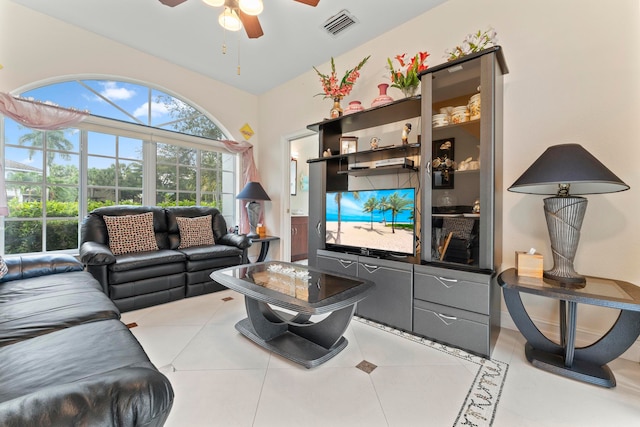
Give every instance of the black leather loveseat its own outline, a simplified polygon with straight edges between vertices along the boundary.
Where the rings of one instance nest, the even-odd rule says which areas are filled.
[[[170,208],[122,205],[99,208],[91,212],[83,221],[81,235],[80,260],[85,264],[86,268],[101,284],[105,293],[112,299],[121,311],[127,311],[220,290],[225,288],[209,279],[211,272],[217,269],[245,263],[247,259],[247,250],[252,243],[246,236],[229,233],[223,216],[216,208],[198,206]],[[153,229],[157,249],[114,254],[110,233],[105,222],[105,217],[137,216],[152,213]],[[200,219],[211,215],[211,228],[214,244],[181,247],[185,236],[181,236],[178,220],[186,218]]]
[[[37,256],[6,258],[9,273],[0,279],[0,426],[163,426],[171,409],[174,395],[170,382],[150,361],[135,337],[121,321],[118,309],[104,293],[99,283],[71,255]]]

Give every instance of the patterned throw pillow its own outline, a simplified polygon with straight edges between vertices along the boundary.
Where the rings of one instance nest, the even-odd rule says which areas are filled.
[[[0,278],[4,277],[8,272],[8,268],[6,263],[4,259],[0,256]]]
[[[203,216],[194,218],[184,217],[176,217],[180,234],[180,244],[178,249],[182,249],[194,246],[207,245],[215,245],[212,228],[212,216],[210,215]]]
[[[128,253],[158,250],[153,225],[153,213],[150,212],[142,214],[134,215],[112,216],[104,216],[105,221],[109,237],[109,247],[114,255]]]
[[[443,227],[445,230],[445,235],[452,231],[453,237],[466,240],[470,239],[474,223],[474,219],[470,218],[452,218],[446,217],[443,221]]]

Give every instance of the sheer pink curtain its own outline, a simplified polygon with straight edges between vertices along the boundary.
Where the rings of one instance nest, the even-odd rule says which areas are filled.
[[[254,181],[260,181],[259,173],[255,165],[253,154],[253,145],[246,141],[239,142],[227,140],[223,140],[222,142],[229,151],[237,154],[241,154],[242,166],[242,188],[249,182]],[[240,233],[248,233],[250,229],[246,210],[243,206],[241,210],[240,223]],[[263,206],[264,202],[260,201]]]
[[[20,99],[5,93],[0,93],[0,113],[14,120],[24,126],[29,128],[41,130],[56,130],[71,127],[79,123],[87,117],[90,113],[72,110],[56,106],[25,99]],[[4,171],[0,164],[0,216],[8,216],[8,211]]]

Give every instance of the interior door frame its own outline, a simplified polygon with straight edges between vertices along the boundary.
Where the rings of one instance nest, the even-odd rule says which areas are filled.
[[[280,242],[282,249],[282,255],[283,259],[290,263],[291,257],[291,211],[290,178],[289,169],[287,166],[286,171],[288,172],[282,174],[282,190],[281,194],[288,196],[281,198],[281,224],[282,236]],[[315,135],[318,133],[306,129],[283,136],[284,143],[282,145],[282,155],[283,165],[289,165],[292,157],[291,152],[292,141]]]

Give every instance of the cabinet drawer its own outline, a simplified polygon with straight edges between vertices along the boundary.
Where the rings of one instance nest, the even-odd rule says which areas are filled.
[[[345,275],[353,276],[357,276],[358,266],[358,259],[357,255],[332,253],[324,250],[317,250],[317,268]]]
[[[490,290],[489,283],[482,283],[468,280],[464,278],[457,278],[453,274],[446,275],[437,275],[420,273],[416,271],[414,274],[414,298],[435,303],[471,311],[487,315],[490,313]]]
[[[473,313],[467,313],[472,316],[467,316],[458,310],[418,301],[414,308],[414,333],[424,336],[435,341],[446,343],[486,357],[490,355],[490,342],[488,316],[485,320],[478,318],[473,319]]]

